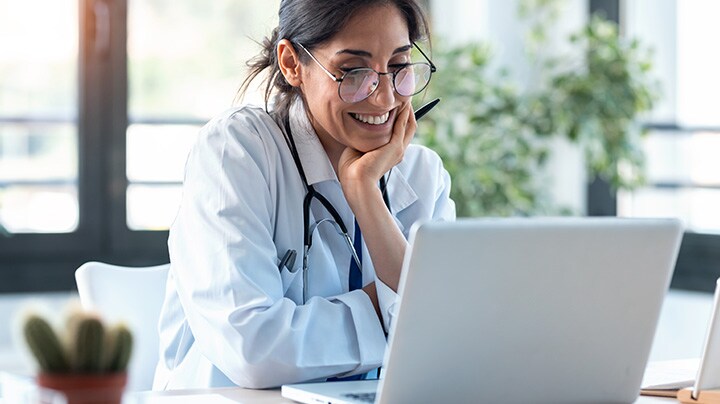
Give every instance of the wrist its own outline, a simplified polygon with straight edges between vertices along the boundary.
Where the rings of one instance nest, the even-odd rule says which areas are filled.
[[[380,201],[383,197],[377,184],[371,181],[348,181],[341,184],[345,196],[353,211],[362,206],[367,205],[367,201],[373,200],[379,198]]]
[[[372,282],[361,289],[366,293],[370,299],[376,312],[381,324],[383,323],[382,319],[382,315],[380,309],[379,302],[375,285],[375,282]]]

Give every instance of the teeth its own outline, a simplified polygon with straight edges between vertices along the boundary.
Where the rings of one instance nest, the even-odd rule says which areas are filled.
[[[378,116],[358,114],[351,114],[354,118],[362,122],[374,125],[380,125],[386,123],[389,117],[390,113],[386,112],[385,114]]]

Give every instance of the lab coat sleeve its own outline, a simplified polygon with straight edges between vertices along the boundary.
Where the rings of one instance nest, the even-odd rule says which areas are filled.
[[[432,212],[432,219],[438,221],[454,221],[456,218],[456,209],[454,201],[450,198],[451,184],[451,178],[448,172],[444,167],[438,155],[436,162],[436,173],[437,183],[434,202],[434,206]]]
[[[273,172],[278,154],[265,129],[252,127],[258,122],[234,122],[217,121],[208,125],[188,157],[181,207],[170,232],[169,247],[175,284],[181,305],[201,353],[234,383],[246,388],[267,388],[289,383],[367,372],[381,365],[386,342],[384,334],[369,298],[360,290],[329,298],[312,297],[305,305],[299,305],[283,296],[283,286],[277,266],[277,254],[273,239],[273,217],[277,204],[272,192]]]
[[[378,299],[378,302],[382,316],[384,330],[385,329],[388,333],[396,315],[397,305],[400,296],[376,276],[375,282]]]

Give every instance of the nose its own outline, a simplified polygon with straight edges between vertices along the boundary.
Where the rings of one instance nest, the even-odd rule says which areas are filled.
[[[389,107],[394,103],[395,99],[395,93],[394,86],[392,82],[394,76],[390,73],[380,74],[379,82],[378,86],[370,98],[371,102],[376,105],[382,107]]]

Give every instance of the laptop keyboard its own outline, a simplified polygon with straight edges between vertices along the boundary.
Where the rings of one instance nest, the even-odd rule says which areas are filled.
[[[373,403],[375,402],[376,394],[375,392],[369,392],[367,393],[355,393],[343,394],[343,397],[349,398],[358,401],[362,402]]]

